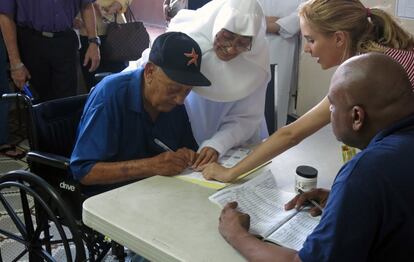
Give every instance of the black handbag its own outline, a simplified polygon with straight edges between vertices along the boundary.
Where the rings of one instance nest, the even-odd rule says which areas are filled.
[[[139,59],[144,50],[149,47],[150,40],[148,32],[141,21],[136,21],[129,7],[128,6],[129,18],[125,24],[117,23],[116,13],[114,22],[109,23],[107,30],[107,36],[105,41],[102,45],[102,59],[110,61],[130,61]]]

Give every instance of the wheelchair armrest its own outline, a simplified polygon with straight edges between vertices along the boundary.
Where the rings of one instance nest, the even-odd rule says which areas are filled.
[[[69,166],[70,160],[69,158],[54,154],[36,151],[31,151],[27,153],[27,160],[30,162],[36,163],[56,168],[63,170],[68,170]]]
[[[22,99],[26,104],[31,106],[32,104],[32,99],[30,98],[26,95],[22,93],[6,93],[1,96],[0,95],[0,99],[7,101],[13,101],[17,99]]]

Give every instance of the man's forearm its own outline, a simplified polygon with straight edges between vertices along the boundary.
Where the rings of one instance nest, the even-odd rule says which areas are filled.
[[[13,19],[8,16],[4,14],[0,14],[0,25],[4,41],[8,54],[10,62],[10,64],[12,68],[17,65],[21,63],[21,60],[18,48],[17,42],[16,25]]]
[[[236,238],[229,240],[229,243],[245,257],[249,261],[283,261],[285,262],[290,261],[299,262],[301,261],[295,250],[290,249],[278,246],[274,244],[262,241],[257,238],[251,234],[243,234]]]
[[[92,3],[89,3],[84,6],[81,11],[81,15],[84,22],[84,23],[88,37],[89,38],[95,37],[97,36],[96,25],[95,13],[94,8]]]
[[[118,162],[99,162],[94,165],[90,171],[81,181],[81,183],[86,185],[101,184],[109,184],[133,180],[134,179],[138,179],[145,178],[150,176],[157,175],[156,171],[152,166],[151,162],[153,158],[144,158],[146,159],[133,160]]]

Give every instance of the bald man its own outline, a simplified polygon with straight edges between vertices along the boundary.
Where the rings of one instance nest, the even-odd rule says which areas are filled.
[[[331,106],[331,120],[334,133],[338,140],[363,150],[342,168],[335,179],[331,191],[319,189],[297,196],[286,205],[286,209],[299,208],[309,199],[314,199],[325,208],[320,223],[307,239],[300,252],[260,241],[248,232],[249,216],[236,211],[237,203],[230,203],[221,211],[219,231],[229,243],[250,261],[406,261],[413,257],[412,252],[414,245],[414,210],[413,206],[414,192],[412,188],[414,184],[413,160],[414,152],[414,94],[406,72],[397,62],[384,55],[371,53],[352,58],[339,67],[332,78],[328,96]],[[315,208],[310,211],[312,215],[319,215]]]

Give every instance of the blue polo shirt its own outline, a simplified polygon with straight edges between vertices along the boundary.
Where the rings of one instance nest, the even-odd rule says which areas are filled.
[[[146,158],[155,156],[165,151],[153,142],[156,137],[174,150],[184,147],[196,150],[197,146],[195,141],[184,105],[175,107],[172,111],[165,113],[161,112],[154,123],[148,113],[144,110],[142,101],[141,88],[143,69],[111,75],[103,80],[93,89],[86,103],[77,133],[77,140],[70,160],[70,169],[75,179],[80,180],[86,175],[97,162],[112,162]]]
[[[356,156],[341,169],[334,182],[326,207],[319,224],[305,242],[303,248],[298,252],[302,261],[407,261],[413,257],[414,237],[414,192],[413,188],[414,182],[413,162],[414,150],[414,116],[411,116],[376,135],[367,147]]]

